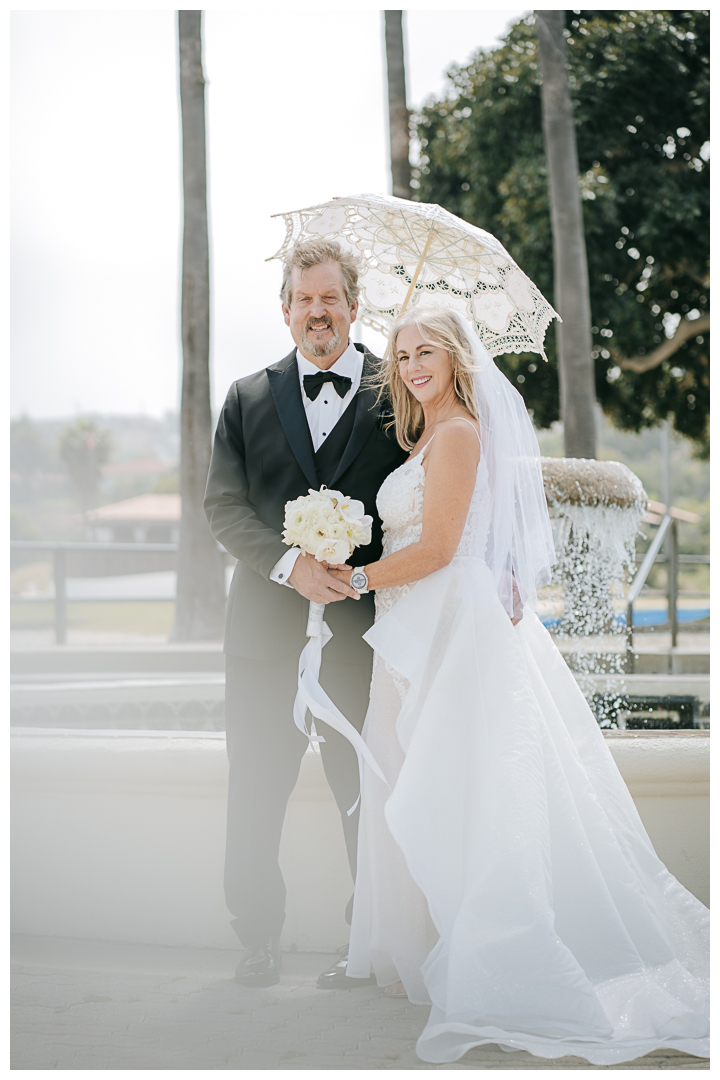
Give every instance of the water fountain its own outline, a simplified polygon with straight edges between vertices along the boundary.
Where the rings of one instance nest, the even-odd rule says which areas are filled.
[[[616,727],[619,709],[625,690],[622,677],[626,655],[626,627],[615,611],[615,602],[635,571],[635,542],[647,505],[647,497],[640,480],[622,463],[582,459],[542,458],[543,477],[558,558],[551,592],[562,595],[562,610],[556,630],[559,643],[602,727]],[[597,678],[605,675],[603,693],[597,693]]]

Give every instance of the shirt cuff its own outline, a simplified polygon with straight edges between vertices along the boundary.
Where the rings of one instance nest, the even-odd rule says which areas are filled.
[[[273,582],[293,588],[288,580],[294,568],[297,559],[301,553],[300,548],[293,548],[286,552],[270,571],[269,578]]]

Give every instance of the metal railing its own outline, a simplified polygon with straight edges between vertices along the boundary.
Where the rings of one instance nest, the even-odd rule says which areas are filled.
[[[10,541],[11,550],[45,551],[53,553],[54,597],[11,597],[11,603],[45,603],[50,602],[54,604],[54,627],[56,644],[67,644],[67,568],[66,555],[68,551],[87,552],[91,551],[147,553],[155,552],[178,553],[178,544],[156,543],[117,543],[54,541]],[[112,602],[134,601],[141,598],[130,597],[128,598],[113,598]],[[82,602],[101,602],[102,598],[83,598]]]
[[[711,557],[678,554],[678,519],[666,512],[646,554],[637,558],[641,561],[640,568],[634,578],[627,597],[628,671],[634,671],[633,630],[633,606],[646,582],[652,567],[657,563],[669,562],[667,594],[668,600],[668,616],[672,645],[677,645],[678,622],[677,617],[678,581],[678,569],[680,565],[694,565],[709,564]],[[45,551],[53,553],[54,597],[11,597],[12,603],[54,603],[54,623],[56,644],[65,644],[67,639],[67,576],[66,555],[68,551],[87,552],[87,551],[148,553],[155,552],[178,553],[178,544],[166,543],[131,543],[48,541],[10,541],[11,550]],[[87,597],[80,602],[138,602],[149,598],[99,598]],[[668,551],[660,554],[660,549],[667,538]]]
[[[630,673],[634,672],[635,666],[633,608],[655,563],[668,563],[666,594],[668,606],[668,620],[672,648],[676,647],[678,634],[677,600],[679,595],[678,582],[679,565],[698,565],[709,564],[710,556],[681,555],[678,550],[678,531],[679,519],[673,514],[672,508],[663,514],[656,533],[646,553],[637,558],[641,559],[640,567],[631,584],[627,598],[626,620],[627,634],[627,659],[626,670]],[[664,543],[666,550],[662,555],[660,549]]]

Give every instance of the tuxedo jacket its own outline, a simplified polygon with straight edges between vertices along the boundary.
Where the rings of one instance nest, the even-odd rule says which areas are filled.
[[[264,660],[298,655],[305,643],[309,602],[293,589],[269,580],[271,570],[288,549],[281,538],[286,503],[325,483],[364,503],[365,511],[373,516],[372,541],[356,550],[349,562],[361,566],[379,559],[382,553],[382,533],[375,500],[383,480],[407,457],[388,428],[389,403],[376,403],[377,391],[367,384],[380,362],[363,345],[355,346],[364,353],[363,374],[358,392],[318,451],[314,451],[301,393],[295,349],[279,363],[237,381],[231,387],[219,417],[207,483],[205,509],[213,536],[238,560],[232,580],[226,613],[225,653]],[[360,638],[373,621],[372,594],[358,600],[348,599],[326,605],[325,618],[334,636],[323,651],[326,659],[345,663],[368,662],[369,650]]]

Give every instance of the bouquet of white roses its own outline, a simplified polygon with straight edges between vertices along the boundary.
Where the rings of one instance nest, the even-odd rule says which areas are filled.
[[[299,547],[303,552],[313,556],[318,561],[334,565],[345,563],[356,548],[370,542],[372,529],[372,516],[365,514],[362,502],[348,498],[338,491],[331,490],[323,485],[319,492],[311,489],[308,494],[286,503],[283,539],[286,544]]]
[[[308,494],[286,503],[283,540],[287,545],[300,548],[302,552],[330,565],[344,564],[356,548],[369,542],[372,534],[372,516],[365,514],[363,503],[324,486],[318,491],[310,489]],[[311,601],[307,629],[309,640],[299,659],[298,690],[294,707],[294,720],[297,727],[311,740],[324,741],[308,730],[306,720],[307,711],[344,735],[357,750],[360,772],[364,759],[381,779],[385,778],[359,733],[328,697],[319,682],[322,648],[333,635],[323,618],[325,605]]]

